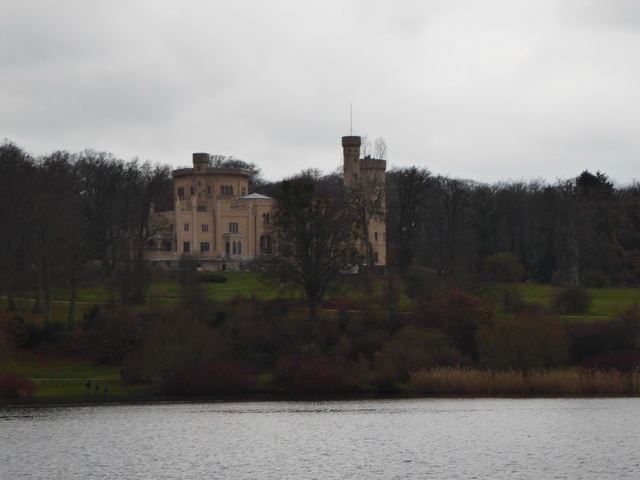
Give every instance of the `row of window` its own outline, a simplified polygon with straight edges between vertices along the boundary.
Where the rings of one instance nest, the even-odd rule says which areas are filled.
[[[225,244],[225,254],[242,255],[242,241],[227,241]],[[262,235],[260,238],[260,254],[272,254],[273,245],[271,236],[266,236]],[[210,242],[200,242],[200,252],[210,252]],[[190,252],[190,242],[183,242],[183,252],[188,253]]]
[[[225,245],[225,250],[226,254],[241,255],[242,253],[242,241],[235,241],[231,242],[227,241]],[[200,252],[210,252],[210,242],[200,242]],[[183,243],[183,253],[190,253],[191,249],[191,243],[187,241]]]
[[[234,196],[234,190],[233,186],[228,185],[220,186],[220,196]],[[185,187],[182,186],[177,188],[177,194],[180,198],[185,196]],[[189,189],[190,195],[195,195],[195,187],[190,185]],[[207,187],[207,194],[210,195],[212,194],[212,188],[209,184]],[[241,192],[242,196],[246,195],[246,188],[242,187]]]
[[[209,252],[210,250],[210,242],[200,242],[200,251],[203,252]],[[190,252],[190,242],[183,242],[183,252],[188,253]]]
[[[232,233],[238,233],[239,229],[238,224],[238,222],[230,222],[229,225],[229,232]],[[207,224],[202,224],[201,227],[201,231],[204,232],[208,232],[209,230],[209,225]],[[190,229],[190,224],[185,222],[184,227],[184,231],[189,233]]]

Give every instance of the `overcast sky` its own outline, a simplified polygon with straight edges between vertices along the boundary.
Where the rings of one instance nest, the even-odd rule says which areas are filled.
[[[351,134],[385,138],[390,168],[414,165],[428,168],[432,173],[492,183],[503,180],[572,178],[586,169],[604,172],[621,185],[640,178],[640,2],[636,0],[227,0],[0,0],[0,134],[37,156],[60,149],[76,152],[88,148],[110,152],[126,161],[135,157],[176,167],[189,165],[193,151],[229,155],[257,164],[268,180],[277,180],[309,167],[331,172],[341,163],[341,136]]]

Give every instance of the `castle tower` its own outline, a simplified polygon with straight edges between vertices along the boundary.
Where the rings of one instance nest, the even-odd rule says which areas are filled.
[[[360,172],[360,157],[361,137],[357,136],[344,136],[342,139],[344,170],[344,180],[345,186],[353,186],[358,180]]]
[[[385,183],[386,161],[367,157],[366,159],[360,159],[361,136],[344,136],[342,140],[344,169],[344,187],[354,204],[355,209],[362,222],[362,235],[360,248],[366,262],[372,270],[386,265],[386,212]]]

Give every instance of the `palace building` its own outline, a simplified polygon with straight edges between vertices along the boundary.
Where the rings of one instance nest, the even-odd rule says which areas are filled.
[[[202,270],[237,270],[245,263],[262,255],[270,255],[274,248],[270,224],[275,210],[275,200],[260,194],[248,194],[250,171],[239,168],[214,168],[209,166],[209,153],[193,153],[193,167],[173,171],[174,187],[174,207],[172,211],[153,213],[152,226],[157,232],[148,245],[148,257],[151,262],[163,267],[176,267],[183,256],[191,257]]]
[[[173,170],[173,182],[174,208],[170,211],[151,213],[150,228],[153,234],[147,244],[147,259],[154,265],[166,268],[177,268],[181,259],[190,258],[201,270],[237,270],[245,268],[249,263],[271,255],[275,252],[276,242],[272,229],[272,222],[276,209],[276,201],[272,198],[256,193],[249,193],[250,171],[240,168],[219,168],[210,166],[210,155],[206,153],[193,153],[193,167]],[[371,203],[376,210],[368,219],[368,243],[361,239],[361,249],[366,259],[368,250],[377,268],[386,265],[386,241],[384,191],[385,161],[367,158],[360,159],[361,138],[354,136],[342,137],[345,190],[361,189],[368,195],[376,196],[376,201]],[[382,198],[378,197],[380,191],[372,186],[382,187]]]

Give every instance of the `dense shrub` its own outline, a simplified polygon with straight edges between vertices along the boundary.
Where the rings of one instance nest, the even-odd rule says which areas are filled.
[[[589,323],[579,322],[568,323],[566,328],[571,341],[570,353],[572,362],[592,366],[597,365],[608,366],[623,369],[628,360],[630,352],[640,351],[640,312],[638,307],[631,307],[614,319]]]
[[[441,330],[452,340],[453,344],[463,355],[475,358],[477,354],[475,348],[475,332],[480,326],[488,323],[491,318],[491,313],[480,300],[463,291],[455,289],[442,297],[430,302],[419,302],[417,316],[419,322],[427,328]]]
[[[484,260],[482,271],[487,281],[506,283],[520,282],[524,278],[525,269],[516,254],[509,252],[499,252],[488,257]]]
[[[614,369],[623,372],[628,372],[640,369],[640,351],[627,351],[618,351],[607,354],[599,355],[588,358],[583,363],[584,367],[595,369]]]
[[[570,283],[568,274],[565,271],[559,270],[552,273],[550,281],[551,285],[558,287],[562,287],[564,288],[569,287]]]
[[[407,294],[410,298],[423,298],[421,299],[433,298],[434,292],[436,292],[442,282],[436,271],[433,269],[425,267],[415,267],[410,270],[405,279],[406,281],[405,286]]]
[[[248,367],[239,365],[221,363],[217,364],[200,365],[190,366],[178,371],[163,382],[162,387],[163,393],[170,395],[210,395],[246,393],[253,390],[255,383],[255,375]]]
[[[587,290],[583,288],[573,287],[559,290],[555,293],[552,299],[552,307],[555,312],[559,314],[583,314],[588,312],[591,304],[591,297]]]
[[[8,373],[0,373],[0,398],[15,398],[28,396],[32,396],[35,392],[35,388],[33,384],[30,380]]]
[[[11,357],[11,349],[8,343],[5,339],[4,336],[0,336],[0,368],[1,368],[10,361]]]
[[[315,355],[311,356],[301,355],[288,355],[279,360],[275,370],[275,380],[277,387],[287,392],[296,393],[314,393],[318,394],[339,393],[344,393],[355,390],[360,381],[360,370],[357,363],[340,356]]]
[[[563,327],[556,321],[546,316],[537,314],[526,314],[515,317],[496,318],[490,325],[483,325],[477,332],[476,343],[482,365],[486,367],[498,369],[526,369],[555,367],[564,364],[568,359],[569,342]]]
[[[114,365],[120,365],[125,358],[140,348],[142,336],[142,323],[139,316],[124,308],[116,311],[93,306],[84,315],[81,330],[75,333],[73,344],[68,346],[73,352],[92,359],[99,363]]]
[[[207,283],[223,283],[227,281],[227,278],[224,276],[211,273],[201,273],[197,276],[197,280],[200,282]]]
[[[590,288],[607,288],[611,286],[611,279],[605,274],[601,271],[591,271],[586,273],[583,277],[583,283],[585,287]]]
[[[396,333],[392,339],[384,344],[380,351],[376,353],[374,366],[377,373],[396,383],[405,383],[408,379],[410,372],[432,366],[464,365],[470,363],[469,359],[465,357],[453,347],[451,340],[442,332],[437,330],[428,330],[414,326],[408,326]]]

